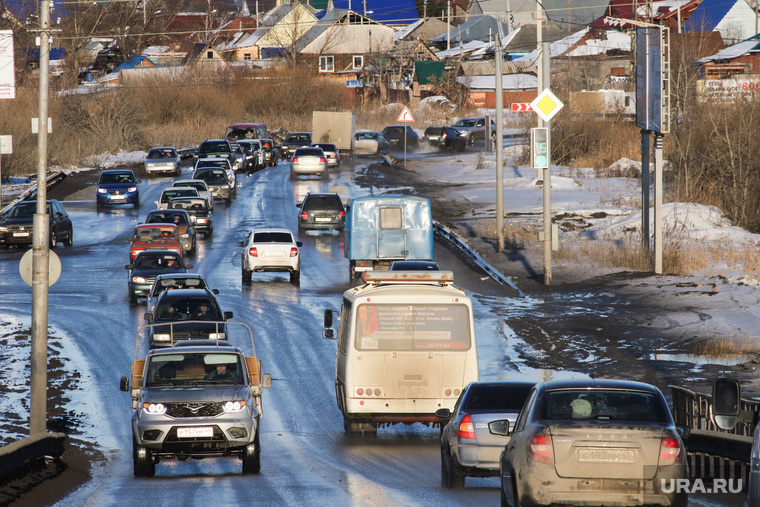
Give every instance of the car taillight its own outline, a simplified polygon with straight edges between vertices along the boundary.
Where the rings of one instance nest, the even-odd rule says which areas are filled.
[[[680,442],[675,437],[663,437],[661,441],[659,459],[659,464],[660,466],[677,464],[680,460],[681,448]]]
[[[292,247],[290,251],[290,257],[294,257],[298,256],[298,250],[296,247]]]
[[[375,148],[376,147],[377,147],[379,143],[376,141],[374,143]]]
[[[339,211],[339,219],[344,219],[345,217],[345,211],[341,211],[340,213]]]
[[[443,140],[447,138],[447,134],[444,133],[441,137],[441,140]]]
[[[253,257],[257,257],[258,256],[257,249],[256,247],[251,247],[249,250],[249,255]]]
[[[321,157],[320,159],[320,163],[326,163],[326,161],[325,157]]]
[[[304,220],[308,220],[308,213],[306,211],[302,211],[301,214],[301,219]]]
[[[298,162],[298,158],[296,157],[295,156],[292,160],[293,163],[297,163]]]
[[[529,442],[529,453],[532,458],[539,462],[550,464],[554,464],[553,448],[551,435],[545,434],[532,435]]]
[[[470,414],[467,414],[461,421],[457,430],[457,436],[460,438],[464,438],[475,439],[475,435],[473,422]]]

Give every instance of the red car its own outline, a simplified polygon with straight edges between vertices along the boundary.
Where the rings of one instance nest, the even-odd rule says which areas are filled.
[[[132,262],[138,253],[142,251],[153,250],[169,250],[174,251],[182,255],[183,249],[177,225],[166,223],[153,223],[151,224],[142,224],[135,227],[130,249],[130,262]]]

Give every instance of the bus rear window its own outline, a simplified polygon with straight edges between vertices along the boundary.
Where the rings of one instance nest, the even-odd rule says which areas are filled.
[[[471,346],[469,308],[464,305],[377,305],[365,304],[357,307],[356,332],[356,349],[361,350],[396,351],[444,350],[469,350]]]

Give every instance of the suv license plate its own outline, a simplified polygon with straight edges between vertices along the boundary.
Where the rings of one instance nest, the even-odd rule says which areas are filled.
[[[187,428],[177,428],[177,438],[186,438],[209,437],[213,437],[213,427],[191,427]]]

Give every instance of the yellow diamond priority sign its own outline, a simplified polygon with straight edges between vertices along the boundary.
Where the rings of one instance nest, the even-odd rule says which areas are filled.
[[[530,105],[532,109],[546,122],[550,121],[554,116],[564,105],[549,89],[544,89]]]

